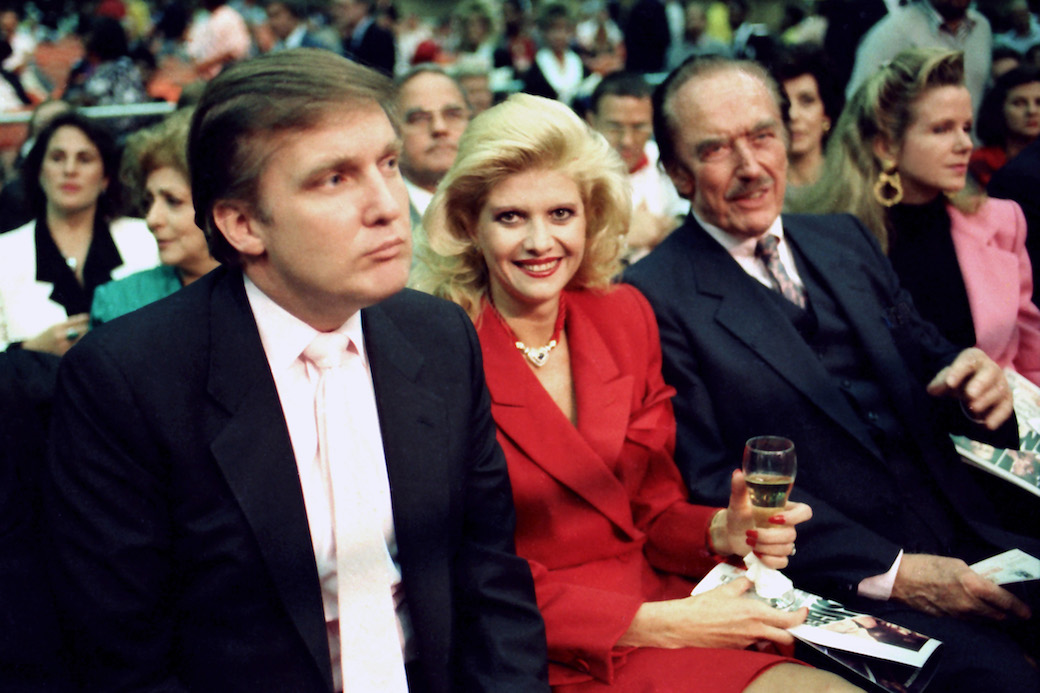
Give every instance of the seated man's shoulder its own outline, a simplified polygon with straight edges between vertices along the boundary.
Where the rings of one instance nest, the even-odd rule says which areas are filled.
[[[438,338],[448,334],[463,334],[460,325],[471,324],[462,309],[452,302],[415,290],[406,288],[372,307],[368,311],[376,310],[389,317],[400,330],[406,334],[424,335],[428,338]]]

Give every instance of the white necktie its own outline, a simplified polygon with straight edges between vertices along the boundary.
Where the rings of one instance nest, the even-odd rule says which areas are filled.
[[[321,333],[302,354],[321,371],[314,404],[318,429],[318,454],[332,497],[337,577],[339,652],[342,679],[335,684],[346,691],[407,692],[404,664],[392,592],[392,560],[387,549],[383,521],[390,506],[390,494],[384,461],[359,432],[359,426],[370,418],[348,389],[354,376],[368,376],[359,353],[348,350],[350,338],[340,333]]]

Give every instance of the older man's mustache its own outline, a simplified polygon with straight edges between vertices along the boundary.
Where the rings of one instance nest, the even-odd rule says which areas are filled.
[[[750,181],[737,181],[734,186],[725,194],[725,200],[730,201],[745,197],[763,190],[767,190],[773,187],[775,181],[771,176],[765,175]]]

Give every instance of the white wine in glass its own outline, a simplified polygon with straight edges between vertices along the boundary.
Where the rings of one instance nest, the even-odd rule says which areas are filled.
[[[765,527],[770,525],[767,519],[782,511],[785,506],[796,475],[796,459],[794,443],[790,440],[779,436],[757,436],[748,440],[745,446],[742,466],[748,488],[756,525]]]

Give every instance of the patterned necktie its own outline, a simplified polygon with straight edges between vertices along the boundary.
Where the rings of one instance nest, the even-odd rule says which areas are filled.
[[[777,290],[787,299],[802,309],[806,309],[806,299],[804,288],[795,283],[782,264],[777,249],[779,242],[779,238],[772,234],[766,234],[758,240],[755,250],[755,255],[760,259],[775,282]]]
[[[366,369],[360,354],[349,350],[350,338],[338,333],[322,333],[304,351],[304,357],[320,370],[315,401],[319,459],[332,498],[337,576],[337,599],[339,667],[334,666],[334,680],[338,668],[342,673],[335,689],[407,693],[407,687],[403,657],[392,592],[392,561],[386,543],[383,520],[390,511],[390,490],[384,461],[360,433],[359,427],[368,417],[356,397],[350,395],[351,370],[356,378]]]

